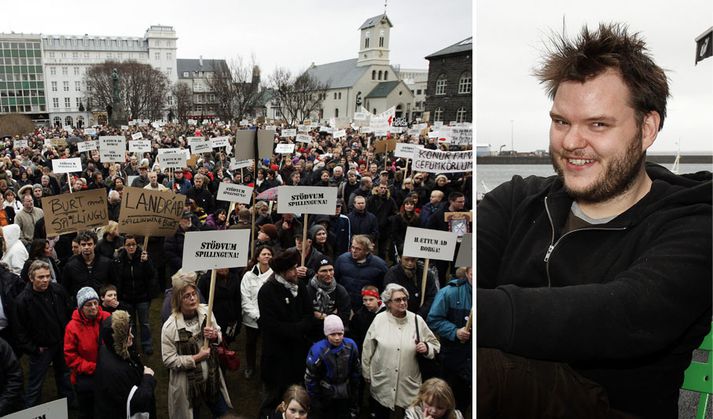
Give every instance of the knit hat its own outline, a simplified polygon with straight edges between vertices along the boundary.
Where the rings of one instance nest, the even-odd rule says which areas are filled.
[[[278,238],[278,234],[276,226],[273,224],[265,224],[260,227],[260,231],[269,236],[270,240],[274,240]]]
[[[88,301],[95,300],[99,301],[99,297],[96,291],[91,287],[83,287],[78,291],[77,296],[77,306],[80,310]]]
[[[300,256],[297,250],[293,248],[290,248],[281,253],[279,253],[275,256],[270,259],[269,265],[275,273],[281,274],[294,267],[295,266],[300,264]]]
[[[331,334],[340,332],[344,333],[344,328],[343,323],[340,317],[332,314],[327,316],[324,320],[324,333],[326,337]]]
[[[325,255],[322,259],[321,257],[318,263],[318,267],[317,270],[324,266],[333,266],[333,264],[331,260],[328,256]]]
[[[43,186],[40,184],[34,184],[32,188],[34,192],[35,189],[43,189]]]
[[[313,242],[315,242],[315,238],[317,233],[322,230],[326,231],[325,227],[319,224],[315,224],[317,225],[314,225],[309,229],[308,236],[312,241]]]

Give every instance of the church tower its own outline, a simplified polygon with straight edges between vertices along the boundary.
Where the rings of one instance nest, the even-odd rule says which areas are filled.
[[[393,26],[385,13],[368,19],[359,28],[361,32],[359,53],[357,62],[357,66],[380,65],[389,65],[389,46],[390,30]]]

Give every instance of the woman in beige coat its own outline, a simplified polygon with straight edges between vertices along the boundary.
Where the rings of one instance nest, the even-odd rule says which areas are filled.
[[[197,290],[194,284],[184,283],[174,286],[172,298],[172,313],[162,327],[161,344],[163,364],[170,370],[168,397],[169,417],[173,419],[191,419],[199,416],[198,408],[205,403],[211,411],[213,417],[221,417],[232,407],[220,367],[215,347],[221,340],[220,328],[212,315],[210,325],[206,325],[208,309],[206,305],[200,304]],[[207,347],[203,347],[205,337],[211,344]]]
[[[372,414],[377,419],[389,417],[392,412],[397,411],[403,417],[403,412],[417,396],[422,382],[417,359],[417,355],[433,359],[440,349],[440,343],[421,317],[407,310],[409,293],[404,287],[393,283],[387,285],[381,296],[388,310],[377,315],[369,328],[363,345],[362,360],[362,373],[366,382],[370,383]],[[416,325],[418,324],[420,342],[417,342]]]

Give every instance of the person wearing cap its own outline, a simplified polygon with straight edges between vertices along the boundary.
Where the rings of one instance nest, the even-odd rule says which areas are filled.
[[[77,294],[77,308],[73,311],[71,319],[65,328],[64,341],[64,355],[66,363],[70,371],[70,380],[75,389],[79,406],[79,417],[83,419],[93,418],[94,412],[94,375],[96,367],[99,340],[98,339],[100,326],[102,321],[110,316],[111,314],[102,310],[97,292],[92,287],[82,287]]]
[[[148,174],[149,168],[149,163],[147,159],[143,159],[139,167],[139,176],[134,179],[131,184],[131,187],[143,188],[149,184]]]
[[[265,224],[261,226],[260,225],[255,242],[255,247],[262,246],[269,246],[273,251],[276,254],[282,251],[282,248],[278,239],[278,232],[277,227],[273,224]]]
[[[174,179],[168,182],[167,187],[176,193],[184,195],[187,195],[188,191],[191,187],[191,181],[185,178],[183,170],[176,170],[174,173]]]
[[[315,223],[308,231],[309,237],[312,241],[312,246],[321,253],[332,259],[334,258],[333,242],[336,240],[336,236],[330,237],[328,229],[330,225],[330,217],[326,215],[317,215],[313,218]]]
[[[352,339],[344,336],[344,327],[342,319],[338,316],[331,314],[324,319],[323,332],[325,337],[313,344],[308,353],[304,380],[312,405],[310,418],[319,419],[349,419],[352,412],[356,412],[358,404],[358,389],[361,378],[360,360],[358,347]]]
[[[280,397],[291,384],[302,382],[304,374],[304,362],[311,342],[307,336],[315,323],[311,302],[305,286],[298,281],[297,270],[300,260],[300,256],[296,249],[289,249],[272,257],[269,264],[274,274],[263,284],[258,293],[258,306],[260,315],[258,325],[263,335],[261,366],[261,376],[264,386],[263,399],[260,409],[261,417],[270,416],[280,401]]]
[[[304,244],[304,264],[298,268],[298,277],[301,282],[307,283],[311,277],[313,277],[319,266],[319,262],[326,256],[312,247],[312,239],[308,236],[305,243],[303,243],[303,232],[300,230],[295,232],[294,240],[295,244],[294,248],[302,255]]]
[[[311,302],[315,319],[322,321],[329,315],[338,315],[346,325],[351,315],[351,307],[349,294],[343,286],[335,282],[334,275],[334,269],[332,260],[328,256],[323,256],[318,262],[318,266],[316,272],[309,281],[307,287]],[[319,326],[314,338],[319,338]]]
[[[62,286],[51,281],[50,267],[45,261],[34,261],[28,270],[30,281],[16,299],[15,331],[19,349],[29,355],[29,364],[28,379],[25,394],[25,408],[38,405],[42,398],[42,389],[50,364],[52,364],[57,388],[60,397],[68,397],[70,406],[76,403],[69,379],[69,373],[65,360],[63,348],[65,328],[72,313],[69,297]]]
[[[164,244],[164,248],[167,260],[169,272],[168,273],[172,275],[182,267],[183,250],[185,241],[185,233],[192,231],[199,231],[199,228],[193,225],[193,218],[194,214],[190,211],[184,211],[178,227],[176,233],[172,236],[166,238]]]

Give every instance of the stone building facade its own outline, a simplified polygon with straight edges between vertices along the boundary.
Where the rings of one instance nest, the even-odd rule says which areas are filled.
[[[472,36],[464,40],[425,57],[429,62],[429,69],[426,93],[425,111],[429,113],[429,121],[441,121],[446,124],[453,122],[473,122],[473,73]]]

